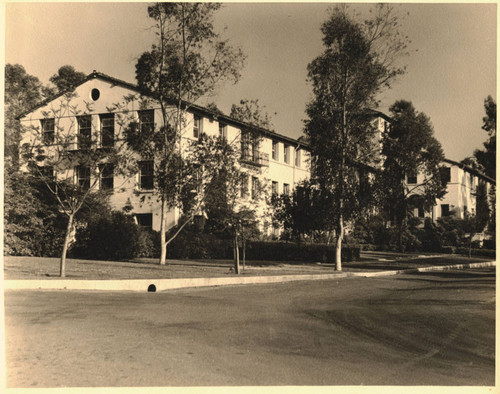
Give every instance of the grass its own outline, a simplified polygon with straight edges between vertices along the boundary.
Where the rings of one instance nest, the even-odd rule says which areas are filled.
[[[216,277],[235,276],[232,260],[168,260],[165,266],[158,265],[158,259],[139,259],[132,261],[105,261],[74,259],[68,259],[66,267],[66,278],[71,279],[156,279],[183,278]],[[343,263],[343,271],[373,271],[411,269],[411,268],[490,261],[486,258],[470,258],[462,256],[446,255],[421,257],[414,255],[409,255],[405,258],[400,255],[395,255],[392,261],[388,260],[388,256],[384,255],[384,261],[376,260],[376,256],[371,256],[371,260],[365,257],[362,261]],[[23,279],[44,279],[51,280],[59,278],[59,258],[11,256],[5,256],[4,261],[4,278],[8,280]],[[321,274],[327,274],[336,273],[334,264],[305,263],[266,261],[248,261],[245,269],[242,268],[241,275],[246,276]]]

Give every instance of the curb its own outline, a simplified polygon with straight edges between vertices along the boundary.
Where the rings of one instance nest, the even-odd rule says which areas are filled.
[[[426,272],[435,271],[443,271],[457,269],[482,268],[496,266],[496,261],[490,261],[490,262],[459,264],[444,266],[437,266],[425,267],[409,269],[388,271],[383,271],[368,273],[370,272],[358,273],[351,273],[352,276],[370,277],[387,276],[400,274],[407,273]]]
[[[323,280],[350,277],[369,277],[388,276],[407,273],[434,271],[442,271],[456,269],[478,268],[496,266],[496,260],[491,262],[460,264],[445,266],[437,266],[412,269],[388,271],[355,273],[318,274],[269,276],[212,278],[153,279],[115,280],[3,280],[4,290],[84,290],[117,291],[154,292],[184,288],[207,287],[233,285],[279,283],[297,281]]]

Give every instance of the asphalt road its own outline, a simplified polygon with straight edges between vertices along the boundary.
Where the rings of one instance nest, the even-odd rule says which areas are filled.
[[[7,387],[172,386],[288,385],[470,385],[494,386],[495,316],[495,268],[373,278],[349,278],[334,280],[182,290],[159,293],[121,293],[42,291],[8,291],[5,295],[7,370]]]

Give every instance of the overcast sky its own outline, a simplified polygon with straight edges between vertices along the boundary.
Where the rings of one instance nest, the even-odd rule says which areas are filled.
[[[458,160],[471,156],[475,148],[480,148],[487,135],[481,128],[484,112],[483,101],[490,94],[496,99],[496,29],[497,7],[495,3],[485,4],[405,4],[395,7],[402,16],[402,30],[411,40],[412,54],[404,60],[408,71],[382,97],[381,111],[387,113],[390,105],[399,98],[412,101],[417,110],[425,113],[431,118],[436,136],[441,143],[448,158]],[[148,3],[6,3],[5,63],[22,64],[29,74],[35,75],[45,84],[61,65],[69,64],[88,74],[95,70],[135,84],[135,63],[140,54],[149,49],[155,37],[146,10]],[[237,4],[226,3],[216,16],[216,26],[233,44],[241,47],[247,56],[246,66],[238,85],[225,85],[216,97],[209,98],[228,114],[231,106],[242,98],[257,99],[266,106],[277,132],[296,138],[302,134],[302,121],[305,117],[304,109],[312,91],[307,83],[307,64],[322,52],[320,26],[327,17],[328,3],[284,3],[280,4],[250,3]],[[368,6],[359,4],[355,6],[365,13]]]

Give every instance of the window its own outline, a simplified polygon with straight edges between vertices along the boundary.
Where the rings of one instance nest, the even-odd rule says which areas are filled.
[[[90,187],[90,167],[86,166],[78,166],[76,169],[77,178],[77,182],[79,186],[85,190],[88,190]]]
[[[242,174],[241,183],[241,197],[243,198],[247,198],[248,196],[248,184],[249,178],[247,174]]]
[[[440,171],[441,180],[443,184],[449,183],[451,180],[451,168],[447,167],[441,167],[439,171]]]
[[[54,142],[54,139],[55,121],[52,117],[51,119],[42,119],[41,121],[42,135],[42,140],[44,144],[50,144]]]
[[[91,133],[92,129],[91,124],[91,118],[90,114],[85,116],[81,116],[77,118],[78,122],[78,149],[90,149],[91,143]]]
[[[417,207],[417,211],[418,209],[417,213],[419,218],[424,218],[425,214],[424,216],[424,210],[422,206],[418,206],[420,207]]]
[[[410,184],[417,184],[417,174],[414,172],[409,172],[411,173],[407,174],[407,183]]]
[[[101,147],[113,147],[114,143],[114,114],[100,114],[101,132]]]
[[[286,183],[284,183],[283,186],[283,194],[288,195],[290,194],[290,185]]]
[[[114,169],[113,165],[108,164],[104,164],[99,166],[99,173],[100,189],[103,190],[112,190],[114,187]]]
[[[195,115],[194,114],[193,132],[193,137],[198,139],[200,137],[201,129],[201,119],[199,116]]]
[[[219,136],[222,140],[227,141],[227,125],[223,124],[224,123],[219,123]]]
[[[97,89],[95,88],[91,90],[91,98],[93,101],[97,101],[99,99],[100,95],[100,91]]]
[[[138,225],[145,228],[152,229],[152,213],[147,213],[145,214],[135,214],[136,220]]]
[[[296,167],[300,167],[301,165],[301,151],[298,149],[297,148],[295,155],[295,165]]]
[[[441,204],[441,215],[442,217],[449,216],[450,214],[450,208],[449,204]]]
[[[258,178],[256,177],[252,177],[252,191],[251,189],[252,195],[252,199],[256,199],[258,196],[259,187]]]
[[[278,182],[276,181],[272,181],[272,194],[274,195],[278,195]]]
[[[277,141],[272,141],[272,159],[277,161],[278,159],[279,161],[279,146]]]
[[[154,179],[153,162],[151,161],[143,161],[139,163],[139,183],[140,189],[145,190],[149,190],[153,189],[153,177]]]
[[[154,110],[142,110],[138,112],[139,116],[139,120],[140,128],[141,133],[151,133],[154,129]]]
[[[284,147],[284,162],[288,164],[290,163],[290,146],[285,144]]]

